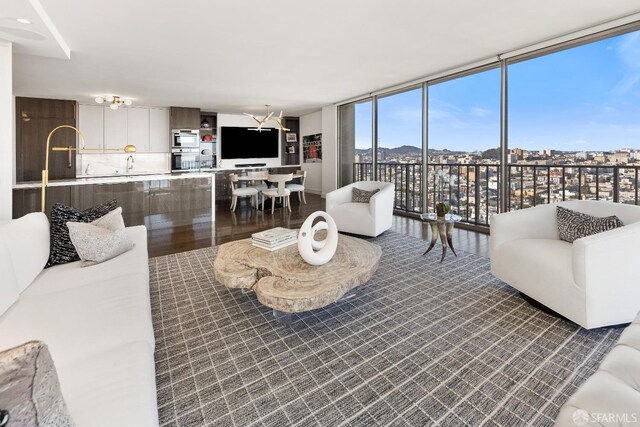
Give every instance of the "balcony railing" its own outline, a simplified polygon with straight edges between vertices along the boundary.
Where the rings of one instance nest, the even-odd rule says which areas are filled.
[[[488,226],[492,214],[500,212],[500,164],[459,164],[431,163],[426,167],[424,176],[422,164],[377,163],[377,180],[395,183],[395,210],[420,214],[423,209],[423,179],[427,180],[426,205],[427,211],[434,212],[437,201],[444,201],[451,206],[452,212],[462,216],[464,222],[481,226]],[[640,172],[640,166],[543,165],[525,164],[508,165],[509,179],[507,197],[510,210],[520,209],[545,203],[576,199],[610,200],[616,202],[639,204],[638,180]],[[428,172],[434,170],[442,170],[457,177],[455,185],[446,185],[441,193],[437,191],[432,180],[428,180]],[[353,163],[353,181],[373,179],[373,163]]]
[[[509,166],[510,183],[509,188],[509,206],[511,210],[520,209],[545,203],[575,199],[606,200],[637,205],[639,201],[638,184],[640,166],[617,166],[567,165],[525,165],[516,164]]]

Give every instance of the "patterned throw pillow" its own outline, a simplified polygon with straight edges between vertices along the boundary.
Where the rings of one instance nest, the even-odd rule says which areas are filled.
[[[55,367],[47,347],[44,343],[37,341],[31,341],[19,346],[0,353],[0,409],[8,412],[8,426],[61,427],[69,427],[74,426],[62,395]]]
[[[560,239],[571,243],[580,238],[588,236],[621,227],[625,224],[616,216],[598,217],[575,211],[558,206],[556,211],[559,235]]]
[[[353,202],[362,203],[369,203],[370,199],[373,195],[379,191],[379,189],[376,189],[372,191],[361,190],[357,188],[353,187],[352,190],[352,200]]]
[[[118,207],[117,209],[90,223],[72,222],[67,223],[71,240],[81,260],[81,267],[85,267],[97,264],[113,258],[132,249],[134,245],[125,230],[125,226],[122,217],[122,208]]]
[[[46,266],[47,267],[79,260],[80,259],[70,239],[66,222],[78,222],[89,223],[103,216],[116,208],[117,204],[116,200],[112,200],[104,204],[81,211],[57,202],[53,207],[51,213],[51,231],[50,256]]]

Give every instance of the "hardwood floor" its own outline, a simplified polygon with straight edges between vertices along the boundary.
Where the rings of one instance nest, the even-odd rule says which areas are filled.
[[[230,211],[230,201],[221,201],[216,203],[216,221],[212,224],[201,224],[148,231],[148,244],[149,256],[153,257],[217,245],[231,241],[250,237],[252,233],[274,227],[299,228],[308,215],[318,210],[324,210],[325,206],[324,200],[318,195],[306,194],[307,205],[300,203],[294,194],[291,198],[292,209],[290,213],[281,208],[276,208],[272,216],[270,210],[260,211],[250,207],[248,199],[239,199],[235,213]],[[489,235],[459,228],[455,228],[453,235],[454,248],[473,253],[485,257],[489,257]],[[428,224],[416,219],[402,216],[394,215],[392,230],[396,232],[419,238],[426,241],[430,240],[430,232]]]

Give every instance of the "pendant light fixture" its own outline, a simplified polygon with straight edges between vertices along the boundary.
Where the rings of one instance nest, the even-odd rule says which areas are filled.
[[[281,111],[279,116],[273,117],[274,112],[270,112],[270,108],[271,104],[265,104],[266,110],[266,114],[261,118],[252,114],[246,113],[242,113],[247,116],[250,117],[258,123],[258,126],[249,130],[255,130],[261,132],[264,130],[268,131],[271,129],[267,128],[263,129],[263,126],[270,120],[274,120],[278,125],[280,131],[287,131],[291,130],[283,126],[283,111]]]
[[[132,105],[132,99],[125,99],[118,96],[112,95],[106,95],[104,96],[100,96],[95,98],[95,103],[102,104],[106,102],[111,104],[109,106],[112,110],[116,110],[123,105],[128,106]]]

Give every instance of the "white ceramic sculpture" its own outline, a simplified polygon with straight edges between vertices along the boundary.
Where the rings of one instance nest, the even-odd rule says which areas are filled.
[[[323,211],[316,211],[307,218],[300,229],[298,237],[298,249],[303,260],[309,264],[317,266],[325,264],[329,262],[336,252],[338,241],[338,232],[336,224],[332,217]],[[321,241],[316,241],[314,237],[318,230],[327,230],[327,237]],[[316,225],[312,226],[314,219],[321,217],[326,221],[319,221]]]

